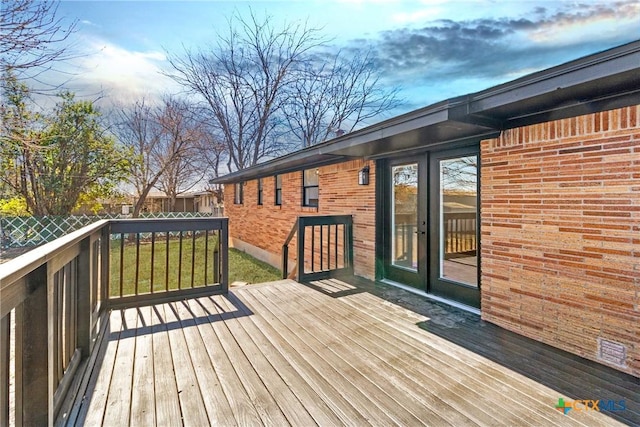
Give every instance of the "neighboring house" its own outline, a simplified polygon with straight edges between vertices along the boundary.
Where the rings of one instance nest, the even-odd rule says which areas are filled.
[[[353,215],[354,274],[401,286],[446,303],[481,313],[483,320],[640,377],[640,40],[530,75],[481,91],[441,102],[211,181],[225,186],[231,243],[278,266],[282,246],[297,216],[349,214]],[[359,185],[359,174],[368,175],[368,185]],[[461,231],[457,236],[449,232],[455,226]]]
[[[184,212],[196,212],[195,203],[196,195],[193,193],[184,193],[176,196],[175,206],[172,210],[170,197],[163,192],[159,191],[153,191],[148,194],[146,198],[141,212],[146,213]]]
[[[203,191],[199,192],[193,193],[194,198],[194,202],[195,212],[204,213],[215,213],[221,210],[222,206],[217,196],[214,192],[210,191]]]

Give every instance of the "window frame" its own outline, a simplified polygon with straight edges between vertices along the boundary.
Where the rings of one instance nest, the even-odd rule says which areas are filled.
[[[274,194],[274,203],[277,207],[282,205],[282,176],[280,173],[279,175],[275,175],[274,180],[274,185],[275,189]]]
[[[257,205],[263,205],[263,178],[258,178],[257,181]]]
[[[243,203],[243,192],[244,182],[236,182],[238,183],[234,183],[234,204],[238,205],[242,205]]]
[[[306,169],[302,171],[302,207],[312,207],[319,208],[319,170],[316,168],[312,169]],[[315,188],[317,191],[317,196],[315,204],[311,203],[307,203],[307,197],[308,191]],[[308,184],[306,181],[306,176],[308,171],[313,171],[316,176],[316,184]]]

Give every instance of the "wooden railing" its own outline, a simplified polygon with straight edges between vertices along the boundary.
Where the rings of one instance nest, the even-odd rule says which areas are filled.
[[[296,234],[298,230],[298,219],[296,219],[282,247],[282,278],[285,279],[289,277],[289,246],[293,238]]]
[[[173,300],[202,294],[221,293],[228,291],[228,232],[226,218],[170,220],[102,220],[60,238],[0,266],[0,425],[52,425],[57,417],[64,416],[69,401],[68,396],[76,392],[78,386],[77,373],[83,372],[98,340],[107,325],[109,308]],[[163,270],[166,282],[156,287],[154,271]],[[150,273],[150,284],[146,289],[142,285],[147,269]],[[179,276],[171,277],[173,271],[177,271]],[[177,247],[179,257],[172,254]],[[153,256],[161,252],[165,257]],[[188,266],[183,273],[181,265]],[[148,252],[149,258],[142,256]]]
[[[444,234],[443,247],[445,259],[453,258],[474,253],[477,249],[477,215],[472,211],[471,213],[444,213]],[[396,225],[394,234],[396,255],[396,265],[403,265],[410,267],[417,263],[418,234],[418,228],[416,224],[401,223]]]
[[[297,235],[297,280],[303,282],[325,278],[343,274],[353,274],[353,224],[351,215],[334,215],[330,216],[299,216],[283,247],[283,277],[286,278],[288,273],[288,246],[294,235]]]
[[[109,304],[117,307],[175,299],[177,294],[181,297],[198,295],[203,292],[208,293],[212,283],[216,283],[222,293],[227,291],[228,273],[226,218],[204,219],[156,220],[151,219],[135,220],[112,220],[110,228],[112,251]]]
[[[455,257],[456,255],[475,252],[477,249],[477,216],[474,211],[469,213],[444,213],[444,235],[446,235],[444,253],[445,251],[445,258]]]

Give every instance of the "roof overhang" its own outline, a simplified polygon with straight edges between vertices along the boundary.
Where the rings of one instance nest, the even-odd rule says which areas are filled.
[[[451,99],[408,113],[404,114],[320,144],[211,180],[210,183],[228,183],[244,181],[344,161],[350,158],[371,158],[399,152],[473,139],[480,140],[494,137],[506,129],[627,106],[640,103],[640,40],[523,77],[513,81],[479,92]]]

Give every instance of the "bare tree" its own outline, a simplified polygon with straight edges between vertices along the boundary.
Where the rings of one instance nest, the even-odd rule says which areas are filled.
[[[466,156],[442,161],[440,173],[444,191],[456,193],[473,193],[477,192],[477,184],[478,178],[477,173],[478,169],[477,160],[477,156]]]
[[[235,16],[229,20],[229,35],[219,36],[218,43],[206,50],[194,51],[186,50],[183,56],[168,55],[175,72],[171,77],[193,92],[202,96],[210,109],[215,122],[217,136],[227,147],[228,157],[227,166],[230,171],[249,167],[266,157],[281,154],[286,147],[281,138],[274,137],[278,121],[276,117],[282,106],[281,92],[291,81],[292,72],[297,61],[302,60],[307,52],[321,43],[317,30],[302,25],[286,24],[281,28],[275,28],[270,19],[260,20],[252,13],[248,19]]]
[[[215,119],[211,118],[210,109],[199,107],[194,109],[194,121],[198,123],[197,128],[198,136],[197,140],[198,142],[197,153],[199,165],[205,170],[210,177],[218,177],[221,170],[221,166],[228,160],[228,153],[227,146],[223,140],[219,138]]]
[[[52,64],[68,58],[68,37],[75,31],[76,21],[65,23],[63,19],[56,16],[58,7],[58,1],[24,0],[0,0],[0,26],[2,33],[0,40],[0,63],[3,73],[10,70],[23,78],[34,78],[44,71],[51,69]]]
[[[284,108],[284,115],[291,131],[305,148],[346,132],[350,132],[366,120],[388,112],[400,104],[397,89],[385,90],[380,84],[380,73],[374,65],[373,54],[369,51],[364,54],[355,53],[352,57],[348,58],[341,52],[336,53],[331,61],[326,61],[327,55],[304,62],[295,79],[287,89],[288,96]]]
[[[160,172],[153,161],[152,153],[159,143],[160,135],[160,129],[153,117],[153,109],[142,99],[130,107],[124,107],[118,111],[115,126],[115,132],[120,142],[130,150],[132,158],[129,167],[129,180],[134,187],[137,198],[134,207],[134,217],[137,217],[147,196],[159,178]]]
[[[175,211],[177,196],[190,190],[196,186],[204,177],[206,172],[196,160],[196,156],[185,153],[169,164],[158,181],[157,188],[165,192],[169,199],[169,211]]]
[[[160,176],[156,187],[165,192],[169,199],[169,207],[171,211],[175,210],[177,196],[190,190],[204,178],[206,171],[205,162],[201,161],[198,155],[203,142],[208,136],[203,123],[198,120],[191,105],[176,99],[168,99],[165,103],[163,114],[157,117],[163,132],[169,138],[163,138],[163,149],[156,152],[156,163],[166,165],[163,172]],[[173,153],[177,153],[172,160],[167,157]],[[185,143],[181,148],[177,145]]]
[[[194,120],[189,104],[185,101],[172,96],[165,96],[159,106],[149,105],[144,99],[135,103],[132,107],[120,109],[116,131],[119,138],[132,152],[133,157],[130,169],[131,183],[135,188],[137,199],[134,205],[133,217],[138,217],[150,191],[154,188],[163,188],[175,203],[175,197],[199,179],[195,176],[196,170],[192,162],[201,134],[198,122]]]

